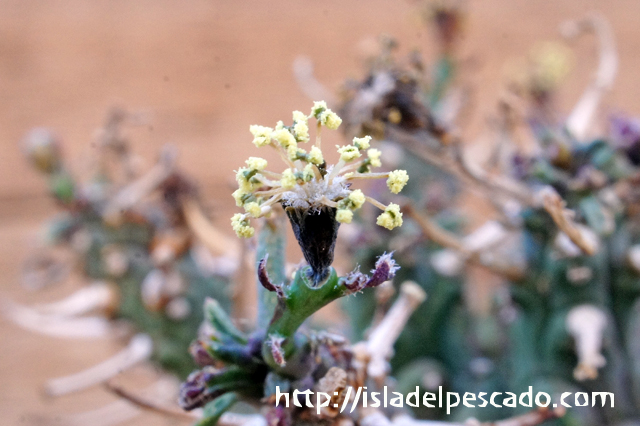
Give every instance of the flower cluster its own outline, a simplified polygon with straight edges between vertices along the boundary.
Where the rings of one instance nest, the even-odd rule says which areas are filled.
[[[270,146],[276,150],[288,167],[280,173],[266,170],[267,160],[251,156],[246,162],[246,166],[238,169],[236,176],[239,187],[233,194],[236,204],[245,209],[245,213],[235,214],[232,219],[233,230],[241,237],[251,237],[255,233],[249,219],[267,215],[274,204],[279,203],[286,207],[302,208],[314,212],[326,207],[336,209],[335,220],[341,223],[351,223],[353,212],[360,209],[367,200],[384,211],[377,219],[378,225],[391,229],[402,225],[402,215],[398,205],[392,203],[387,206],[366,195],[359,189],[351,189],[351,182],[360,179],[386,178],[389,190],[395,194],[399,193],[410,178],[405,170],[397,170],[386,173],[372,173],[371,168],[381,166],[381,151],[370,147],[371,137],[354,138],[351,145],[337,146],[340,158],[337,164],[328,167],[323,157],[320,134],[323,126],[332,129],[337,129],[343,120],[328,108],[325,101],[315,102],[308,116],[298,110],[293,113],[293,124],[286,127],[281,120],[274,128],[252,125],[250,130],[254,137],[253,143],[258,147]],[[315,144],[308,150],[301,148],[300,144],[310,142],[309,123],[310,118],[316,118],[317,124]]]

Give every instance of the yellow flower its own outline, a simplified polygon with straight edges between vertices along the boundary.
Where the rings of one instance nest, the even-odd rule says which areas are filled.
[[[381,167],[381,162],[380,158],[381,156],[381,152],[377,149],[372,148],[367,151],[368,158],[372,167]]]
[[[329,109],[325,110],[320,116],[320,120],[323,125],[332,130],[336,129],[342,124],[342,119],[335,113]]]
[[[315,101],[313,105],[311,111],[311,116],[315,117],[316,119],[320,119],[320,115],[328,109],[327,105],[325,101]]]
[[[243,189],[238,189],[232,193],[232,195],[236,202],[236,205],[239,207],[243,206],[244,202],[244,197],[250,193],[248,193],[241,190]]]
[[[308,142],[310,139],[308,126],[306,122],[296,122],[294,126],[294,131],[296,140],[299,142]]]
[[[294,188],[296,184],[296,179],[293,171],[289,168],[282,173],[281,184],[283,189],[289,190]]]
[[[250,131],[254,137],[253,142],[257,147],[261,147],[269,144],[271,140],[273,129],[268,127],[256,125],[250,125]]]
[[[338,148],[338,153],[340,153],[340,159],[345,162],[349,162],[352,161],[361,156],[359,149],[352,145],[347,145]]]
[[[260,216],[261,214],[261,209],[260,205],[256,202],[250,202],[244,205],[245,211],[251,215],[251,216],[256,218]]]
[[[305,158],[306,154],[306,150],[297,147],[297,145],[290,145],[287,149],[287,155],[291,161],[294,161],[298,159]]]
[[[390,230],[394,229],[396,227],[402,226],[403,223],[402,216],[399,205],[392,203],[390,203],[386,208],[384,212],[378,216],[376,224]]]
[[[304,182],[308,182],[311,181],[315,176],[314,169],[313,171],[314,166],[311,164],[307,164],[304,168],[302,173]]]
[[[272,138],[279,142],[284,148],[288,148],[293,145],[297,145],[295,137],[286,129],[282,128],[282,129],[275,130],[272,134]]]
[[[394,194],[398,194],[408,182],[409,178],[408,173],[404,170],[396,170],[391,172],[390,171],[387,181],[387,185],[390,191]]]
[[[366,198],[364,194],[360,189],[357,189],[352,191],[349,195],[348,199],[352,204],[354,210],[356,210],[362,207],[366,200]]]
[[[257,170],[260,171],[264,170],[267,166],[267,160],[257,157],[249,157],[246,161],[247,166],[251,169]]]
[[[317,165],[321,165],[324,161],[323,156],[321,149],[315,146],[313,146],[310,151],[308,157],[308,161],[313,164]]]
[[[360,150],[364,150],[369,149],[370,146],[371,136],[366,136],[362,138],[360,138],[354,137],[353,141],[353,145],[354,145]]]
[[[341,223],[351,223],[351,222],[353,218],[353,213],[351,210],[345,209],[338,209],[336,213],[336,220]]]
[[[239,237],[248,238],[253,236],[255,231],[253,227],[250,226],[248,221],[244,214],[236,213],[231,219],[232,228],[236,233]]]
[[[300,111],[293,111],[293,118],[294,122],[302,122],[307,123],[308,119],[308,118],[305,114]]]
[[[323,125],[333,130],[337,129],[341,125],[342,119],[338,115],[328,108],[325,101],[319,101],[315,102],[311,110],[311,115],[320,121],[321,125]]]
[[[248,193],[253,191],[261,186],[261,182],[254,177],[257,171],[247,168],[240,168],[236,174],[236,180],[239,185],[239,188],[244,192]]]

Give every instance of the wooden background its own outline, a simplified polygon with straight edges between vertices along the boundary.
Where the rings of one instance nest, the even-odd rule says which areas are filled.
[[[27,293],[19,285],[20,265],[36,238],[39,225],[53,212],[43,180],[26,165],[19,147],[20,138],[33,126],[52,127],[63,139],[72,167],[80,166],[90,147],[91,137],[110,105],[118,105],[147,114],[149,124],[131,131],[135,151],[151,162],[162,145],[171,142],[180,148],[180,165],[198,179],[207,198],[225,225],[233,208],[229,190],[235,168],[253,151],[248,126],[255,123],[269,125],[289,116],[293,109],[308,110],[311,102],[300,91],[292,76],[291,63],[301,53],[314,59],[317,75],[330,89],[337,89],[346,76],[359,76],[363,48],[382,32],[397,36],[405,50],[416,47],[432,52],[429,33],[415,16],[417,4],[409,1],[371,0],[282,1],[166,0],[106,1],[53,0],[49,1],[0,0],[0,296],[26,302],[55,298],[72,287],[36,294]],[[603,1],[597,0],[470,0],[463,51],[474,60],[475,108],[467,133],[473,137],[481,135],[487,119],[494,111],[503,64],[510,58],[523,55],[537,41],[557,38],[557,25],[566,18],[579,17],[592,10],[599,10],[613,23],[620,52],[620,71],[616,88],[607,99],[611,111],[622,109],[640,115],[640,25],[640,3],[636,0]],[[68,374],[97,362],[119,350],[121,342],[71,342],[38,337],[0,321],[0,423],[4,425],[33,424],[43,414],[54,418],[62,413],[96,408],[115,399],[100,389],[55,401],[43,397],[39,386],[45,378]],[[596,52],[591,36],[577,41],[575,68],[562,93],[561,106],[567,111],[593,73]],[[172,424],[168,420],[147,414],[131,424]],[[149,371],[138,368],[132,379],[148,382]]]

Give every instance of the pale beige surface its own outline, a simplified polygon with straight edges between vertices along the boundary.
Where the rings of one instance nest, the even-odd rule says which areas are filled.
[[[414,3],[397,1],[235,1],[197,0],[185,2],[163,0],[111,1],[0,1],[0,293],[24,302],[54,298],[70,288],[29,295],[19,287],[19,269],[40,224],[54,206],[46,199],[44,183],[24,162],[17,142],[30,127],[42,124],[53,128],[63,137],[67,153],[76,167],[88,150],[91,133],[101,123],[106,109],[113,103],[148,113],[151,124],[131,132],[135,150],[151,161],[162,143],[175,143],[181,151],[180,164],[200,181],[205,195],[224,221],[233,207],[228,193],[233,172],[248,154],[257,154],[250,144],[249,123],[272,125],[295,109],[309,109],[310,103],[297,87],[291,72],[291,62],[300,53],[314,58],[318,77],[334,90],[346,76],[358,76],[360,69],[357,46],[383,32],[397,36],[405,47],[430,48],[428,33],[413,17]],[[494,109],[501,67],[507,58],[523,54],[537,40],[555,37],[558,22],[599,7],[612,20],[620,49],[621,69],[616,88],[607,103],[639,114],[640,29],[637,24],[640,2],[631,0],[608,2],[589,0],[532,1],[528,0],[480,0],[471,2],[464,51],[472,54],[478,66],[471,79],[477,83],[477,110],[473,115],[470,134],[476,134]],[[71,373],[118,351],[119,342],[71,342],[38,337],[2,322],[0,352],[0,425],[28,424],[39,414],[89,410],[114,399],[100,389],[55,401],[43,397],[39,387],[45,378]],[[576,69],[563,91],[562,107],[569,107],[591,75],[595,58],[592,38],[578,41]],[[166,420],[150,414],[131,424],[167,424]]]

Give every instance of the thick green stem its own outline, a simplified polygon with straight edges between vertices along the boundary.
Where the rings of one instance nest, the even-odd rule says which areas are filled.
[[[298,270],[292,283],[283,288],[284,297],[280,298],[270,325],[267,331],[267,337],[263,346],[263,356],[268,365],[279,372],[283,367],[274,359],[272,351],[274,339],[280,339],[282,343],[282,348],[285,361],[295,355],[296,350],[301,348],[307,340],[298,338],[294,334],[307,318],[329,303],[350,293],[349,289],[342,283],[335,270],[331,268],[330,275],[320,287],[312,287],[313,283],[308,277],[308,266]]]

